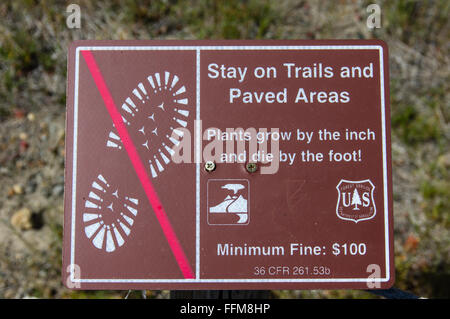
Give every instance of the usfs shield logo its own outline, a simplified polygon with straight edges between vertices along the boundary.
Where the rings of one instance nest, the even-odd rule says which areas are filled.
[[[338,192],[338,197],[336,211],[337,216],[341,219],[354,221],[356,223],[360,221],[372,219],[376,214],[376,209],[373,195],[375,187],[369,179],[358,181],[351,181],[342,179],[336,187]]]

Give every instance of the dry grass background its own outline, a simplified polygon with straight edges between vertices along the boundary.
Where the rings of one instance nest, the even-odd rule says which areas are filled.
[[[450,2],[445,0],[435,1],[333,1],[295,0],[161,1],[73,1],[81,6],[82,24],[80,29],[68,29],[65,22],[67,1],[5,0],[0,5],[0,298],[42,297],[46,298],[123,297],[126,293],[117,291],[72,292],[63,288],[60,282],[63,197],[65,95],[67,46],[71,41],[79,39],[282,39],[379,38],[385,40],[390,47],[392,142],[393,153],[396,286],[425,297],[450,297],[450,275],[450,221],[449,74],[449,26]],[[348,291],[273,291],[274,296],[281,298],[372,297],[367,292]],[[380,4],[382,11],[382,28],[371,30],[366,27],[366,6],[372,2]],[[168,291],[147,291],[150,298],[167,298]]]

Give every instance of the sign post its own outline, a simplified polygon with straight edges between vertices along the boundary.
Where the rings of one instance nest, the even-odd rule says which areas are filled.
[[[390,122],[387,46],[379,40],[331,40],[327,41],[77,41],[69,49],[67,114],[63,281],[69,288],[82,289],[342,289],[387,289],[394,281]]]

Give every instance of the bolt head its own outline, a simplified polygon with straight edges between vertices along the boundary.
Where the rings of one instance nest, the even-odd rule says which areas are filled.
[[[206,171],[209,172],[211,172],[215,170],[216,166],[214,162],[212,161],[206,161],[204,166]]]

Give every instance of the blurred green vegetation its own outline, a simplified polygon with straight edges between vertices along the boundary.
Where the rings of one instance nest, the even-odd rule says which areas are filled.
[[[51,106],[57,108],[63,117],[65,108],[66,58],[68,43],[78,39],[288,39],[315,38],[381,38],[390,46],[392,139],[398,149],[405,150],[405,155],[394,155],[394,172],[404,172],[416,185],[412,186],[405,182],[394,186],[394,198],[398,204],[396,214],[406,211],[406,225],[396,227],[396,266],[398,287],[429,296],[448,297],[450,284],[448,229],[450,225],[449,132],[449,30],[450,0],[426,1],[410,0],[388,1],[344,1],[327,3],[320,1],[216,0],[197,0],[181,1],[167,0],[145,1],[120,0],[102,1],[73,1],[80,5],[82,12],[82,29],[69,29],[65,26],[67,1],[8,0],[0,2],[0,123],[10,120],[21,112],[41,112]],[[45,269],[52,280],[59,280],[62,232],[62,216],[49,221],[55,236],[46,255],[36,257],[20,267],[10,258],[6,265],[27,274],[27,268]],[[32,285],[27,294],[37,297],[108,298],[123,297],[123,293],[97,291],[89,292],[47,291],[44,284]],[[371,296],[364,292],[346,291],[300,292],[278,291],[274,294],[279,297],[356,297],[365,298]],[[365,26],[366,6],[374,2],[380,4],[382,11],[382,29],[368,30]]]

